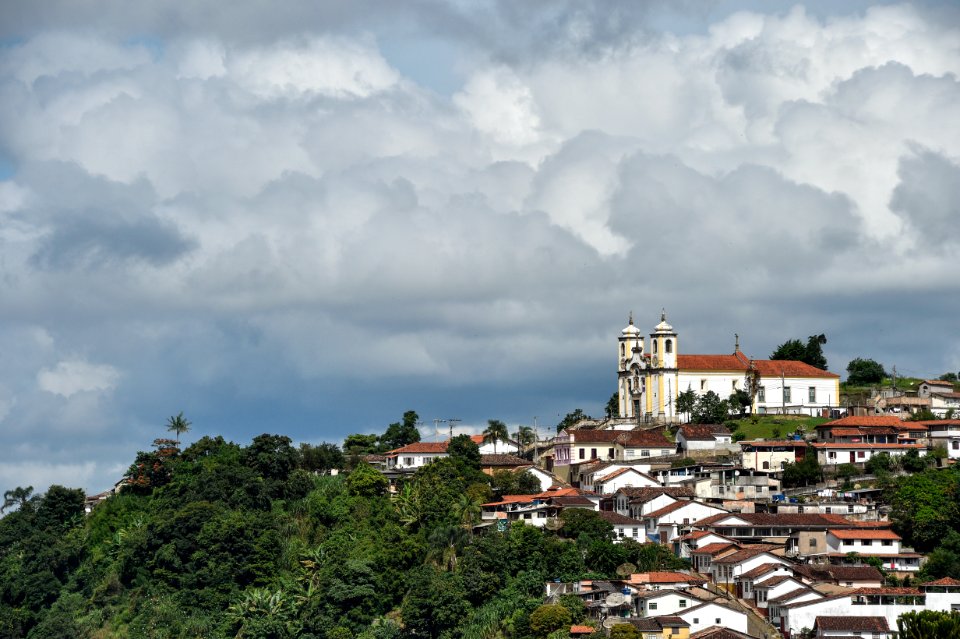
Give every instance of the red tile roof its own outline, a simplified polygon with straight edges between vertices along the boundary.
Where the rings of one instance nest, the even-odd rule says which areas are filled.
[[[895,416],[848,416],[843,418],[820,425],[818,428],[823,428],[839,426],[859,427],[884,426],[898,426],[904,424],[903,420]]]
[[[803,362],[796,361],[774,360],[752,360],[752,364],[762,377],[780,377],[781,375],[792,378],[803,378],[807,377],[822,378],[835,378],[839,379],[839,375],[828,371],[817,368]]]
[[[930,385],[943,386],[947,386],[953,389],[953,383],[948,381],[940,380],[924,380],[922,383]]]
[[[932,586],[960,586],[960,580],[954,579],[949,577],[945,577],[940,579],[922,584],[921,587]]]
[[[571,625],[569,632],[571,634],[590,634],[595,633],[596,629],[590,626],[582,625]]]
[[[678,354],[677,359],[678,368],[683,370],[704,371],[723,371],[746,372],[751,365],[763,377],[778,377],[782,375],[793,378],[835,378],[839,379],[839,375],[820,369],[799,361],[779,360],[750,360],[740,352],[727,355],[712,355]]]
[[[692,498],[695,494],[690,488],[682,487],[623,487],[618,489],[617,493],[621,493],[628,497],[631,503],[645,503],[663,495],[677,499],[682,498]]]
[[[875,540],[899,540],[902,538],[891,530],[848,529],[844,530],[834,530],[832,529],[827,531],[839,539],[852,540],[860,539]]]
[[[817,449],[897,449],[926,448],[924,444],[892,443],[840,443],[823,442],[811,444]]]
[[[486,466],[506,466],[510,467],[523,466],[528,466],[532,465],[530,461],[511,454],[486,454],[481,456],[480,463],[481,467]]]
[[[590,443],[594,442],[603,443],[611,443],[624,433],[624,431],[612,430],[592,430],[581,429],[569,431],[573,441],[577,443]]]
[[[746,372],[748,365],[746,362],[735,354],[725,355],[709,355],[677,354],[677,360],[678,368],[683,370],[724,371],[731,371]]]
[[[886,617],[880,616],[850,616],[817,616],[815,620],[814,628],[819,630],[834,631],[882,632],[890,631]]]
[[[620,514],[612,511],[599,511],[600,517],[606,521],[614,525],[626,525],[638,527],[644,526],[643,522]]]
[[[441,454],[446,453],[449,441],[443,441],[441,442],[417,442],[389,451],[387,455],[397,455],[409,453],[426,453]]]
[[[672,503],[648,514],[644,515],[645,520],[659,517],[670,513],[692,504],[698,504],[698,502],[687,500],[680,500]]]
[[[637,584],[640,583],[704,583],[706,579],[680,572],[672,571],[649,571],[651,572],[635,573],[631,574],[629,582]]]
[[[713,555],[731,548],[739,548],[739,544],[728,542],[714,542],[695,549],[691,550],[691,554],[706,554]]]
[[[686,440],[707,441],[713,441],[719,436],[730,435],[729,430],[720,425],[712,425],[704,424],[700,425],[690,424],[680,426],[679,432]]]
[[[673,449],[674,443],[667,439],[661,430],[656,429],[650,430],[636,430],[623,432],[615,441],[625,447],[647,447],[666,448]]]

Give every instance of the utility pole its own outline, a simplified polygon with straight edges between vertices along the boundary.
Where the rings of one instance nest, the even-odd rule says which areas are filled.
[[[457,418],[450,418],[446,420],[449,424],[449,438],[452,439],[453,437],[453,431],[455,424],[462,421],[461,419]]]
[[[440,434],[439,425],[446,422],[447,420],[439,418],[436,418],[433,420],[435,428],[435,436],[437,439],[437,441],[440,441]]]
[[[539,441],[538,431],[537,416],[534,416],[533,421],[534,421],[534,425],[535,441]]]
[[[892,385],[892,386],[895,392],[897,388],[897,372],[896,367],[897,366],[893,365],[892,370],[892,379],[891,377]]]

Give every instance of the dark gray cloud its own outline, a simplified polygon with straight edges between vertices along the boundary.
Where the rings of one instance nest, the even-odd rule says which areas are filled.
[[[922,238],[921,251],[929,247],[942,247],[946,245],[960,246],[960,240],[955,232],[955,226],[960,216],[960,166],[939,154],[923,148],[917,148],[915,152],[902,158],[898,169],[899,183],[894,191],[890,206],[892,210],[904,216],[914,232]]]

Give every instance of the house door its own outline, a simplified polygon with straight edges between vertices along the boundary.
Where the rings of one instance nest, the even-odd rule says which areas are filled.
[[[854,451],[850,451],[850,463],[855,463],[855,453]]]

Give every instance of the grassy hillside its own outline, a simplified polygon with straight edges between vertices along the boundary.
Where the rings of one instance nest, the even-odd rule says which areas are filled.
[[[739,427],[737,432],[743,433],[745,439],[773,439],[784,438],[792,434],[799,428],[805,433],[810,433],[817,425],[831,421],[827,418],[783,415],[760,415],[746,418],[738,421]]]

